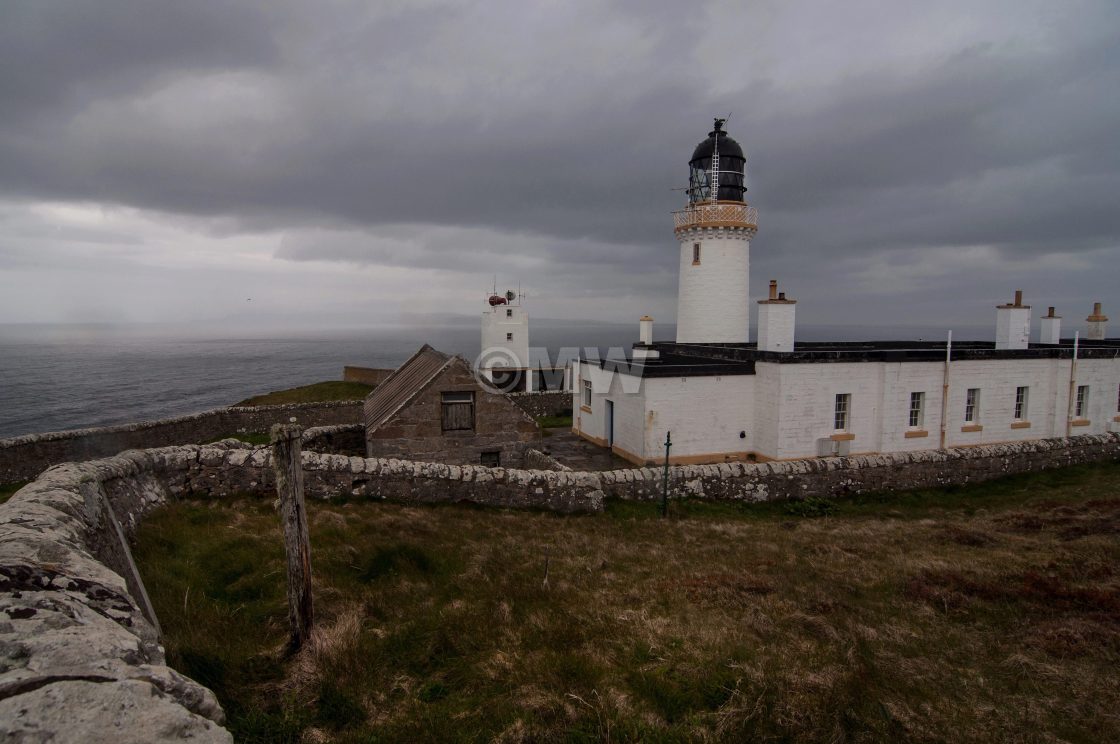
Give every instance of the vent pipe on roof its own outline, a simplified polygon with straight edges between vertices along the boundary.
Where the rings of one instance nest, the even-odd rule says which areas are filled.
[[[1056,345],[1060,343],[1060,329],[1061,317],[1055,315],[1055,308],[1052,306],[1048,308],[1048,314],[1040,319],[1039,343],[1047,345]]]
[[[1106,325],[1109,319],[1102,313],[1102,303],[1095,302],[1093,308],[1093,313],[1087,317],[1088,326],[1087,340],[1104,340],[1106,337]]]

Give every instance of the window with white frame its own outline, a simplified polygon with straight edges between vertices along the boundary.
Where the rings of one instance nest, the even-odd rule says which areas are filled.
[[[1088,410],[1089,386],[1083,385],[1077,387],[1075,405],[1075,417],[1079,419],[1085,418]]]
[[[923,425],[924,419],[925,392],[912,392],[910,395],[909,418],[909,426],[912,428],[919,428]]]
[[[1018,421],[1025,420],[1028,414],[1029,392],[1028,386],[1018,386],[1016,390],[1013,418]]]
[[[966,392],[964,419],[965,423],[974,423],[978,420],[979,414],[980,388],[969,388]]]
[[[582,397],[581,404],[590,409],[592,402],[592,384],[590,380],[584,380],[582,388]]]
[[[841,393],[835,395],[834,414],[834,429],[838,431],[844,431],[848,430],[850,406],[850,393]]]

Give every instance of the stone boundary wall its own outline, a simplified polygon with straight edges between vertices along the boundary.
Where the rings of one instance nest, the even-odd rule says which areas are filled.
[[[1120,433],[1111,433],[993,445],[849,457],[832,457],[758,463],[733,462],[707,465],[671,466],[669,470],[669,496],[757,502],[789,499],[828,498],[849,495],[962,485],[977,483],[1009,475],[1034,472],[1086,463],[1120,459]],[[597,473],[606,496],[632,500],[660,499],[662,469],[646,467]]]
[[[536,449],[531,448],[526,450],[525,455],[525,464],[528,469],[571,472],[572,468],[560,462],[555,458],[549,454]]]
[[[51,465],[110,456],[125,450],[203,442],[238,432],[267,432],[273,423],[286,423],[294,416],[301,425],[312,427],[355,423],[361,420],[362,401],[337,402],[251,407],[228,407],[179,417],[104,427],[35,434],[0,440],[0,483],[30,480]]]
[[[344,366],[342,380],[348,382],[357,382],[375,386],[379,385],[390,375],[395,371],[395,369],[371,368],[356,366]]]
[[[570,415],[572,408],[572,393],[567,391],[545,391],[535,392],[507,393],[507,397],[514,402],[534,418],[547,415]]]
[[[307,428],[303,433],[301,440],[302,448],[321,453],[338,454],[361,457],[365,457],[365,429],[363,423],[332,426]]]
[[[126,542],[142,515],[169,499],[169,488],[153,473],[152,458],[142,452],[102,460],[61,465],[50,470],[0,505],[0,647],[5,662],[0,666],[0,736],[4,741],[127,743],[185,740],[230,744],[233,738],[222,726],[224,714],[212,692],[167,666],[156,620]]]

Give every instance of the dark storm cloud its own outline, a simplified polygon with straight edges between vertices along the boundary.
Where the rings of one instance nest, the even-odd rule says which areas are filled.
[[[876,51],[851,42],[851,71],[829,69],[828,54],[800,38],[803,27],[876,26],[884,44],[914,30],[906,13],[761,3],[734,19],[744,31],[707,58],[712,9],[677,3],[631,3],[539,10],[517,5],[487,13],[451,5],[284,4],[136,3],[10,3],[0,30],[0,193],[9,200],[95,201],[218,219],[225,230],[292,231],[276,248],[279,258],[471,271],[502,259],[581,288],[629,287],[656,295],[673,291],[676,262],[667,213],[679,205],[688,154],[710,126],[710,116],[734,110],[729,129],[747,147],[749,195],[763,215],[754,257],[757,271],[796,274],[806,291],[835,282],[837,269],[879,257],[881,267],[903,277],[919,249],[985,246],[1018,255],[1082,254],[1113,262],[1118,256],[1120,178],[1120,13],[1113,4],[1081,4],[1065,15],[1015,3],[993,11],[958,42],[947,29],[943,44],[906,67],[876,64]],[[1042,30],[1013,28],[1034,10]],[[789,59],[803,64],[810,74],[783,73]],[[918,36],[936,39],[942,28],[933,23]],[[989,284],[1005,277],[979,266]],[[813,64],[832,84],[815,84]]]

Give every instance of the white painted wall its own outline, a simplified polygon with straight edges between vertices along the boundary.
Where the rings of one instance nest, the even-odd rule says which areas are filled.
[[[677,325],[677,343],[746,343],[749,339],[749,254],[750,242],[745,232],[721,229],[705,229],[682,234],[680,238],[680,256]],[[698,242],[701,247],[700,264],[693,264],[694,246]]]
[[[484,353],[487,349],[505,349],[516,363],[508,365],[525,369],[530,364],[529,347],[529,321],[528,314],[524,307],[517,305],[499,305],[494,307],[490,307],[481,314],[481,349]],[[507,334],[513,334],[512,340],[507,340]]]
[[[772,302],[763,300],[758,303],[759,310],[758,319],[758,349],[765,351],[790,352],[794,350],[795,325],[796,304],[792,302]]]
[[[1028,349],[1030,325],[1030,306],[999,306],[997,310],[995,349]]]
[[[656,462],[664,457],[664,444],[667,430],[672,432],[671,458],[684,458],[713,454],[717,462],[725,456],[754,451],[755,405],[755,375],[724,375],[657,378],[643,379],[644,406],[646,425],[644,445],[645,457]],[[740,432],[745,432],[747,437],[740,437]]]
[[[1060,332],[1061,318],[1044,316],[1040,320],[1040,328],[1039,343],[1053,345],[1058,344],[1060,340]]]
[[[711,461],[721,461],[723,454],[750,451],[775,460],[817,456],[819,440],[833,436],[835,395],[847,392],[851,397],[847,433],[851,434],[850,453],[897,452],[939,448],[945,364],[932,362],[860,362],[785,364],[758,362],[754,375],[643,379],[638,394],[627,395],[615,380],[596,393],[592,413],[576,411],[582,428],[598,439],[605,438],[604,399],[615,399],[615,442],[651,461],[661,459],[666,429],[673,431],[674,457],[711,456]],[[1065,436],[1069,395],[1070,360],[1049,359],[960,360],[950,364],[948,405],[946,411],[946,446],[961,446]],[[1119,429],[1120,362],[1119,358],[1079,360],[1075,385],[1090,385],[1087,425],[1072,427],[1072,434],[1099,434]],[[967,388],[979,388],[978,431],[962,431]],[[1029,387],[1027,428],[1013,427],[1015,395],[1017,386]],[[925,392],[924,416],[921,427],[909,427],[910,393]]]

